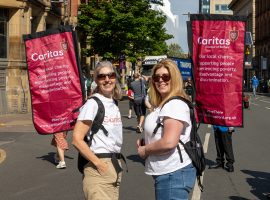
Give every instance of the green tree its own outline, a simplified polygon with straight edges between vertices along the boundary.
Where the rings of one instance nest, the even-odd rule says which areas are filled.
[[[171,57],[186,58],[188,56],[184,54],[183,50],[180,45],[176,44],[177,43],[173,43],[168,46],[168,50],[167,54],[170,58]]]
[[[81,4],[80,9],[81,13],[78,18],[78,22],[79,29],[90,39],[86,42],[91,45],[89,51],[82,50],[89,55],[98,54],[109,60],[118,59],[119,55],[124,54],[133,62],[138,57],[142,57],[145,55],[156,55],[165,54],[167,51],[167,46],[165,41],[172,38],[173,36],[166,33],[166,29],[164,27],[166,20],[166,16],[159,12],[150,9],[150,5],[148,0],[119,0],[105,1],[93,0],[86,4]]]

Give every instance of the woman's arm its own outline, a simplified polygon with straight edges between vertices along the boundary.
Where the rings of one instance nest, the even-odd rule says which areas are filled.
[[[163,136],[158,140],[145,146],[139,146],[141,145],[137,142],[138,151],[139,155],[143,158],[145,158],[150,155],[159,155],[168,153],[178,145],[180,136],[183,130],[184,126],[183,122],[182,122],[178,120],[166,117],[164,119],[164,123]]]
[[[92,121],[88,120],[83,120],[85,121],[77,121],[73,132],[73,136],[72,143],[75,148],[88,160],[92,162],[97,168],[97,169],[101,175],[102,174],[107,171],[108,166],[93,153],[86,142],[85,143],[84,138],[89,131],[92,125]]]

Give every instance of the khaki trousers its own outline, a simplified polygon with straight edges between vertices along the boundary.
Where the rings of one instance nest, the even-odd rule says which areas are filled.
[[[84,170],[83,187],[84,194],[86,200],[118,200],[119,198],[119,188],[122,176],[122,172],[119,173],[117,178],[117,174],[115,169],[112,164],[111,159],[112,158],[101,158],[104,162],[108,164],[108,169],[106,173],[101,175],[97,170],[93,163],[89,162],[86,166]],[[121,167],[121,163],[119,159],[118,161]]]

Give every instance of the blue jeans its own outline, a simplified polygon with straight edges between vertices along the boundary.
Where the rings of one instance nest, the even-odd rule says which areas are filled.
[[[257,86],[252,86],[253,90],[253,96],[255,97],[256,96]]]
[[[191,164],[187,166],[174,172],[162,175],[153,176],[155,183],[155,194],[156,200],[188,200],[189,194],[190,192],[193,188],[195,182],[196,176],[196,171],[195,167]]]

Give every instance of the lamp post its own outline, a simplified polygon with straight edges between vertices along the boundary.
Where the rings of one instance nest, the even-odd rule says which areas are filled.
[[[121,72],[121,86],[124,87],[125,83],[125,78],[126,62],[126,58],[125,54],[121,54],[119,57],[119,68]]]
[[[67,14],[67,10],[68,0],[52,0],[49,2],[54,3],[64,4],[64,17],[63,22],[65,26],[66,24],[66,20],[67,22],[66,18],[70,15]],[[72,10],[68,11],[71,12],[71,11]]]

